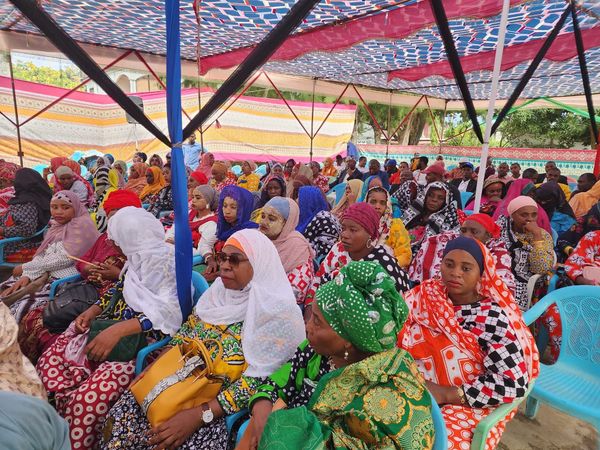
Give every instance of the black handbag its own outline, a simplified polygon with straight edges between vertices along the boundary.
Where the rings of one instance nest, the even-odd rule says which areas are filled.
[[[63,284],[59,287],[54,299],[48,303],[43,312],[42,319],[45,328],[52,333],[61,333],[65,331],[73,320],[98,301],[98,294],[96,288],[92,285],[84,281],[77,281]]]
[[[136,358],[138,352],[142,349],[147,346],[147,341],[145,333],[142,332],[127,336],[120,339],[108,356],[106,361],[127,362]],[[109,304],[101,314],[96,319],[91,322],[88,338],[88,343],[92,341],[96,336],[106,329],[117,323],[122,322],[121,320],[108,319],[113,313],[120,294],[117,290],[113,295]]]

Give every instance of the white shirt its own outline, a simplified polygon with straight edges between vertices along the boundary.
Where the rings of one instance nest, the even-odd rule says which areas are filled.
[[[201,235],[197,248],[193,248],[193,256],[197,256],[199,255],[204,257],[208,254],[212,253],[214,249],[214,245],[217,240],[217,223],[213,221],[208,221],[198,227],[198,231]],[[170,239],[174,239],[175,235],[175,224],[166,231],[165,240]],[[211,217],[208,216],[204,218]]]
[[[463,179],[458,187],[458,190],[461,192],[467,192],[467,190],[470,180],[465,180]]]
[[[357,169],[363,174],[367,174],[365,173],[369,172],[369,168],[367,166],[363,167],[357,166]]]

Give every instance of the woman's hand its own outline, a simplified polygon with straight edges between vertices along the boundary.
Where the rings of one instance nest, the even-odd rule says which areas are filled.
[[[167,238],[165,242],[171,244],[173,244],[174,246],[175,242],[174,238]]]
[[[88,343],[85,350],[89,360],[98,362],[105,361],[110,353],[120,340],[122,336],[118,331],[112,328],[119,328],[114,325],[100,332],[92,341]]]
[[[110,280],[114,281],[118,280],[121,270],[119,267],[105,263],[96,263],[97,267],[92,267],[90,270],[90,275],[97,276],[104,280]]]
[[[23,266],[21,265],[19,265],[13,268],[12,275],[15,277],[20,277],[23,273]]]
[[[595,286],[600,285],[600,282],[588,279],[582,276],[576,277],[575,284],[580,285],[588,285]]]
[[[210,255],[205,258],[207,268],[206,269],[203,274],[204,278],[209,282],[213,281],[218,277],[219,273],[218,269],[218,265],[214,256]]]
[[[78,316],[75,320],[75,331],[79,334],[86,332],[89,329],[91,321],[95,319],[103,310],[97,305],[93,305]]]
[[[426,381],[427,388],[433,396],[438,405],[453,404],[461,405],[461,399],[459,396],[457,387],[453,386],[443,386],[436,383],[430,381]]]
[[[3,291],[0,295],[4,297],[9,295],[28,285],[29,284],[31,280],[27,277],[21,277],[10,287]]]
[[[180,446],[197,430],[203,425],[202,416],[202,407],[197,407],[178,412],[175,416],[158,426],[153,428],[149,433],[147,444],[158,449],[174,449]]]
[[[252,422],[254,425],[254,432],[250,446],[253,448],[257,448],[261,438],[264,428],[273,408],[273,404],[269,400],[265,399],[260,399],[253,404],[251,415],[252,413]]]
[[[532,235],[534,241],[539,241],[543,240],[543,238],[542,229],[534,222],[529,222],[524,225],[523,229],[525,233],[528,233]]]

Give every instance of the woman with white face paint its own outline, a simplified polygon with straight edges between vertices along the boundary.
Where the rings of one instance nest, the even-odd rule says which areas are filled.
[[[259,230],[271,240],[276,247],[282,263],[296,297],[297,303],[303,305],[305,300],[306,294],[314,276],[314,268],[313,263],[314,253],[309,243],[303,235],[296,230],[299,219],[299,207],[291,198],[273,197],[262,209]]]

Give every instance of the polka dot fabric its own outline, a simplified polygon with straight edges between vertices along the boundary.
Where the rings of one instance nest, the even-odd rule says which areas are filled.
[[[330,282],[322,286],[316,293],[316,301],[326,320],[339,335],[361,350],[368,352],[380,352],[394,347],[397,334],[402,327],[408,315],[408,310],[405,302],[397,291],[393,280],[377,262],[351,262],[340,270],[336,277]]]

